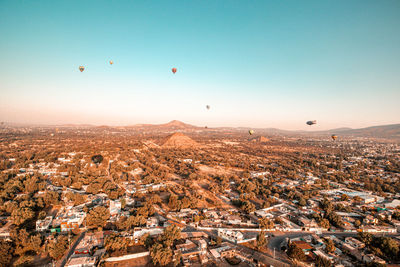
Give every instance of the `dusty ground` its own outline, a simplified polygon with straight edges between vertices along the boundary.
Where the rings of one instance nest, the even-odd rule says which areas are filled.
[[[152,262],[151,261],[151,257],[149,256],[144,256],[146,257],[142,257],[129,260],[114,262],[105,262],[105,267],[131,267],[129,266],[136,267],[152,267],[154,266]]]
[[[199,165],[196,167],[198,167],[200,171],[206,174],[226,175],[230,175],[237,174],[243,171],[242,169],[229,167],[217,166],[212,166],[214,167],[203,165]]]

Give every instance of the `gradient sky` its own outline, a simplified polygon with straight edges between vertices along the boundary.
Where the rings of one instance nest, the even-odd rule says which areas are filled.
[[[224,126],[273,127],[285,129],[308,129],[304,121],[316,119],[318,123],[313,129],[326,129],[340,127],[360,127],[400,122],[400,0],[279,1],[275,0],[245,1],[224,0],[172,1],[112,1],[92,0],[38,1],[0,0],[0,120],[7,122],[53,124],[68,123],[82,123],[120,125],[143,123],[163,123],[175,119],[197,125]],[[81,74],[78,69],[83,64],[87,69]],[[174,76],[171,72],[173,66],[179,70]],[[115,61],[113,67],[108,64],[109,60]],[[210,111],[204,107],[211,104]]]

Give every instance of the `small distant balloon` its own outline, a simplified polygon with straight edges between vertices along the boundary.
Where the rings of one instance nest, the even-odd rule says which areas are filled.
[[[314,121],[307,121],[306,124],[311,126],[312,125],[316,124],[317,123],[316,120],[312,120]]]
[[[209,126],[205,126],[205,129],[209,128],[207,127]]]
[[[254,133],[254,130],[250,130],[247,132],[251,135],[255,134]]]
[[[174,74],[177,72],[177,68],[172,68],[173,75]]]
[[[95,155],[91,157],[92,162],[96,164],[96,165],[100,164],[103,160],[103,156],[99,154],[97,155]]]
[[[334,134],[330,137],[334,140],[335,140],[339,137],[338,136]]]
[[[111,60],[109,61],[110,65],[113,65],[114,61],[113,63],[113,60]]]
[[[208,106],[207,104],[206,107],[209,111],[210,107],[209,104]]]
[[[83,66],[79,66],[80,73],[81,71],[82,73],[85,69],[85,67]]]

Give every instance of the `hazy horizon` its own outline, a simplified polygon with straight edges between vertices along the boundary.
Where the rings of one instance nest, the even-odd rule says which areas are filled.
[[[68,124],[85,124],[119,126],[147,123],[160,124],[175,120],[198,126],[273,128],[288,130],[324,130],[345,127],[358,128],[399,123],[400,105],[400,2],[363,0],[326,2],[316,1],[299,2],[253,1],[170,1],[166,2],[126,1],[113,2],[105,1],[35,1],[0,1],[0,35],[0,121],[9,122],[51,125]],[[317,125],[310,127],[304,123],[309,120],[317,120]],[[81,64],[87,68],[82,73],[77,69]],[[171,73],[172,66],[178,69],[176,74]],[[115,61],[111,67],[109,60]]]

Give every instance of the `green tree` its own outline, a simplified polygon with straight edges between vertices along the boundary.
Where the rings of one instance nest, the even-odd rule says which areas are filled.
[[[43,211],[40,211],[38,215],[38,219],[43,220],[46,216],[47,215],[45,211],[41,210]]]
[[[326,239],[325,244],[326,242],[326,249],[325,247],[326,252],[331,253],[335,251],[336,249],[332,240],[330,239]]]
[[[14,250],[11,243],[8,242],[3,240],[0,240],[0,266],[2,267],[11,266],[12,255],[13,255]]]
[[[358,238],[364,243],[368,246],[372,243],[373,237],[373,235],[369,233],[363,232],[359,232],[358,234]]]
[[[48,252],[51,258],[55,260],[58,260],[62,258],[64,254],[68,247],[68,240],[66,236],[60,235],[58,238],[52,241],[48,244]]]
[[[270,229],[274,228],[274,224],[272,220],[271,220],[266,217],[265,217],[261,219],[260,218],[259,222],[261,229],[265,230],[266,229]]]
[[[164,232],[160,237],[160,242],[161,240],[163,244],[168,247],[172,246],[173,242],[181,237],[181,230],[175,225],[171,225],[166,228],[165,228]]]
[[[126,199],[125,198],[121,198],[120,203],[121,201],[121,209],[125,209],[126,203]]]
[[[330,267],[332,266],[331,261],[318,255],[316,258],[316,263],[315,261],[316,267]]]
[[[216,241],[216,243],[218,246],[221,245],[222,241],[222,238],[219,236],[217,236]]]
[[[107,221],[110,217],[110,213],[108,209],[102,206],[97,206],[99,207],[96,207],[90,211],[86,218],[87,226],[88,227],[92,229],[95,228],[100,228],[104,227]]]
[[[330,227],[330,225],[329,220],[325,219],[322,219],[319,223],[320,226],[325,229],[329,229]]]
[[[154,196],[153,194],[149,201],[151,204],[160,204],[162,201],[159,195],[158,194],[154,194]]]
[[[257,236],[256,241],[256,245],[258,249],[261,249],[263,247],[267,244],[267,240],[265,236],[265,232],[263,231],[261,231]]]
[[[397,260],[395,259],[400,258],[399,252],[400,252],[399,244],[393,239],[389,237],[378,237],[374,239],[372,243],[374,247],[376,247],[381,250],[386,257],[392,260]]]
[[[150,250],[150,255],[154,264],[157,265],[165,266],[171,262],[172,260],[172,251],[170,247],[166,247],[161,244],[157,243],[153,245]]]
[[[242,207],[245,212],[249,214],[255,211],[256,209],[255,205],[249,201],[245,201],[243,206]]]
[[[11,216],[11,218],[14,224],[18,226],[19,226],[25,223],[30,220],[31,220],[35,217],[35,213],[29,208],[18,208],[14,210],[13,209]]]
[[[290,258],[293,259],[301,261],[304,261],[306,257],[306,256],[303,251],[303,250],[296,246],[295,244],[291,243],[290,242],[287,253]]]
[[[171,210],[176,211],[174,210],[179,210],[180,208],[180,204],[178,198],[179,197],[174,194],[171,194],[169,198],[168,206]]]
[[[126,254],[128,247],[129,244],[126,238],[118,236],[117,234],[113,233],[106,238],[105,243],[105,248],[109,251],[111,252],[118,251],[119,254]]]

